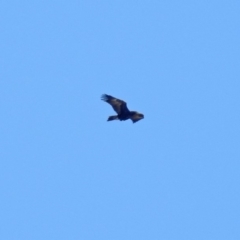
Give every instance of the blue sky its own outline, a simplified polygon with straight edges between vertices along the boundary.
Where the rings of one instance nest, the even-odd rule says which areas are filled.
[[[239,176],[240,162],[240,129],[239,125],[240,83],[240,26],[240,1],[130,1],[15,1],[7,0],[0,3],[0,107],[1,111],[0,158],[1,219],[0,224],[1,239],[8,240],[44,239],[123,240],[159,240],[236,240],[240,239],[240,180]],[[120,122],[106,122],[108,116],[114,113],[111,107],[99,99],[103,92],[127,101],[129,109],[144,113],[145,119],[134,124],[130,121]]]

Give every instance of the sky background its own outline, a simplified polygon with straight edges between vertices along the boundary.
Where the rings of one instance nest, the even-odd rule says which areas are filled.
[[[240,1],[207,0],[121,1],[93,1],[89,0],[51,1],[3,0],[0,4],[0,147],[0,237],[5,240],[76,240],[147,240],[236,240],[240,239],[240,90]],[[99,99],[103,92],[126,101],[130,110],[137,110],[145,115],[144,119],[134,124],[130,121],[106,121],[114,112],[110,106]]]

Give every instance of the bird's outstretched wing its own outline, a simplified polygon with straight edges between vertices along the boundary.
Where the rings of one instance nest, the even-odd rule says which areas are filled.
[[[110,104],[117,113],[118,114],[128,113],[129,111],[127,107],[126,101],[125,103],[124,101],[111,96],[106,94],[103,94],[101,98],[104,101]]]
[[[130,117],[133,123],[134,123],[144,118],[144,115],[140,113],[136,113],[134,114]]]

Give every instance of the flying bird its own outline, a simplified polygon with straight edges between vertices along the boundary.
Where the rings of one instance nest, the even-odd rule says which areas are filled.
[[[129,109],[127,107],[127,103],[124,101],[111,96],[106,94],[103,94],[101,98],[104,101],[110,104],[113,108],[117,114],[118,115],[110,116],[109,117],[107,121],[117,120],[124,121],[130,119],[131,119],[133,123],[134,123],[144,118],[144,115],[135,111],[129,111]]]

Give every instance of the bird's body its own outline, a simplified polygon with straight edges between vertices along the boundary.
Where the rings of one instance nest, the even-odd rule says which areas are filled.
[[[131,119],[133,123],[134,123],[144,118],[144,115],[135,111],[129,111],[128,107],[127,109],[127,103],[122,100],[116,98],[106,94],[103,94],[101,99],[106,102],[110,104],[113,108],[116,111],[117,115],[111,116],[109,116],[108,121],[117,120],[124,121],[130,119]]]

